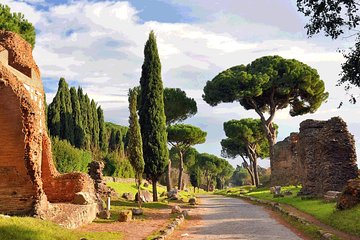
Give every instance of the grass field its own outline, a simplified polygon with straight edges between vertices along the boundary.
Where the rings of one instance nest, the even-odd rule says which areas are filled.
[[[285,187],[281,188],[284,190],[289,190],[294,194],[290,196],[286,196],[282,198],[274,198],[268,189],[254,189],[249,186],[245,187],[232,188],[215,192],[218,194],[238,196],[240,192],[245,195],[250,196],[261,199],[287,204],[313,216],[322,222],[339,230],[353,234],[360,237],[360,205],[352,209],[348,210],[340,211],[335,208],[336,203],[327,203],[320,199],[304,199],[304,200],[297,196],[300,189],[293,186]]]
[[[94,240],[117,240],[122,239],[122,235],[118,233],[96,232],[86,233],[88,232],[82,232],[75,230],[71,230],[65,229],[51,222],[29,217],[16,217],[6,218],[0,217],[0,239],[3,240],[70,240],[79,240],[83,238]]]

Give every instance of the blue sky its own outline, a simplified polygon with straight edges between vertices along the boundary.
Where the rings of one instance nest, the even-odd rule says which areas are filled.
[[[155,31],[162,64],[162,75],[165,87],[178,87],[186,91],[188,95],[196,99],[199,109],[198,114],[186,121],[202,128],[208,132],[207,143],[196,146],[199,151],[212,153],[220,156],[220,140],[225,137],[222,128],[223,121],[251,117],[259,117],[252,111],[246,111],[238,104],[221,104],[216,107],[210,107],[201,98],[203,88],[207,80],[211,80],[217,73],[235,65],[246,64],[263,55],[280,55],[286,58],[295,58],[317,69],[330,95],[329,99],[316,113],[293,118],[289,116],[287,108],[276,115],[275,121],[280,126],[278,140],[282,140],[292,132],[298,131],[299,122],[309,118],[323,120],[336,116],[342,116],[347,123],[357,142],[360,142],[360,107],[345,103],[341,109],[336,109],[340,102],[348,99],[342,87],[335,87],[344,59],[336,50],[340,47],[352,46],[354,39],[349,38],[332,41],[321,34],[309,39],[304,28],[306,20],[296,9],[294,1],[274,0],[213,0],[210,5],[208,0],[143,0],[121,1],[94,1],[78,0],[74,1],[24,0],[2,0],[15,11],[21,11],[37,28],[37,42],[34,51],[34,57],[41,70],[45,90],[49,103],[56,92],[58,79],[64,76],[71,86],[80,86],[104,108],[106,120],[124,125],[128,122],[127,97],[127,90],[139,83],[143,58],[143,47],[151,29]],[[233,165],[240,164],[240,159],[229,160]],[[261,165],[268,166],[268,161],[261,161]]]

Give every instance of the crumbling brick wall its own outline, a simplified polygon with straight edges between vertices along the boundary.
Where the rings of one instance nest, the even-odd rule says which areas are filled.
[[[298,133],[291,133],[289,137],[286,138],[282,141],[277,142],[274,147],[274,155],[273,160],[271,163],[272,172],[271,173],[271,182],[273,186],[279,185],[281,186],[292,185],[296,185],[300,183],[299,172],[298,160],[297,151],[297,143],[299,139]]]
[[[318,196],[322,196],[328,191],[342,191],[348,180],[357,177],[358,172],[354,137],[349,132],[346,124],[340,117],[334,117],[327,121],[305,120],[300,125],[300,132],[297,134],[292,133],[290,137],[275,145],[275,155],[271,165],[271,175],[272,185],[290,185],[299,182],[303,185],[300,194]]]
[[[94,193],[93,183],[89,176],[83,173],[59,174],[56,170],[52,161],[51,142],[48,137],[45,119],[44,93],[39,70],[33,59],[31,46],[19,36],[13,32],[0,31],[0,180],[0,213],[11,214],[18,214],[37,215],[44,218],[49,215],[50,203],[71,202],[77,192],[87,192]]]
[[[354,137],[348,131],[346,123],[340,117],[334,117],[327,121],[306,120],[300,124],[300,129],[298,145],[298,154],[300,167],[302,172],[301,177],[302,188],[301,193],[307,195],[313,195],[322,196],[328,191],[342,191],[348,180],[357,177],[358,173],[355,145]]]

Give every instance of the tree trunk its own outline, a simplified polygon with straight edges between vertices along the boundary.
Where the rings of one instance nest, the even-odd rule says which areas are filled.
[[[207,192],[209,192],[210,188],[210,180],[208,176],[207,178]]]
[[[259,178],[257,164],[257,160],[256,158],[253,162],[254,175],[255,185],[257,188],[259,185]]]
[[[167,192],[171,191],[171,187],[172,189],[171,184],[171,161],[169,158],[169,163],[167,169],[166,182],[167,180]]]
[[[140,194],[141,180],[140,178],[136,179],[138,180],[137,185],[138,192],[137,197],[138,205],[141,210],[142,206],[142,203]]]
[[[157,188],[157,179],[152,179],[153,193],[153,201],[156,202],[158,201]]]
[[[255,182],[253,170],[253,165],[251,161],[251,159],[249,159],[250,161],[250,166],[247,162],[243,156],[242,159],[243,157],[243,162],[242,166],[246,169],[247,169],[248,172],[251,178],[251,184],[254,185],[255,185]]]
[[[179,173],[178,184],[178,188],[179,190],[183,190],[182,179],[184,166],[183,168],[183,155],[182,151],[179,151]]]

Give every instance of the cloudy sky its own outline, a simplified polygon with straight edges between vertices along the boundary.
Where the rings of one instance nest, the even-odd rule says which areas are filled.
[[[259,57],[267,55],[279,55],[286,58],[295,58],[317,69],[321,77],[325,81],[330,97],[316,113],[293,118],[288,115],[288,108],[278,113],[274,121],[280,126],[278,140],[282,140],[292,132],[296,132],[301,121],[309,118],[323,120],[340,115],[347,123],[357,142],[357,148],[360,149],[360,106],[347,103],[348,97],[342,87],[336,87],[336,82],[341,71],[342,55],[337,52],[338,48],[345,48],[353,44],[354,38],[341,38],[335,41],[325,38],[322,34],[308,39],[304,26],[307,20],[298,12],[294,1],[284,0],[212,0],[169,0],[91,1],[79,0],[1,0],[15,11],[20,11],[35,25],[37,32],[36,46],[34,50],[34,57],[41,70],[43,81],[49,104],[56,91],[58,79],[63,76],[71,86],[81,85],[85,91],[101,105],[105,112],[106,120],[127,126],[128,116],[127,90],[139,84],[143,54],[143,47],[150,31],[155,30],[162,66],[162,75],[165,87],[178,87],[186,91],[188,95],[196,99],[199,109],[198,114],[186,122],[200,127],[208,133],[207,142],[196,147],[201,152],[209,152],[220,156],[221,147],[219,142],[224,136],[222,125],[224,121],[258,116],[252,111],[246,111],[238,104],[221,104],[216,107],[211,107],[204,102],[201,97],[205,83],[221,71],[236,65],[249,63]],[[229,160],[233,165],[240,164],[240,159]],[[341,101],[346,102],[341,109],[336,109]],[[269,166],[268,161],[262,161],[260,165]]]

